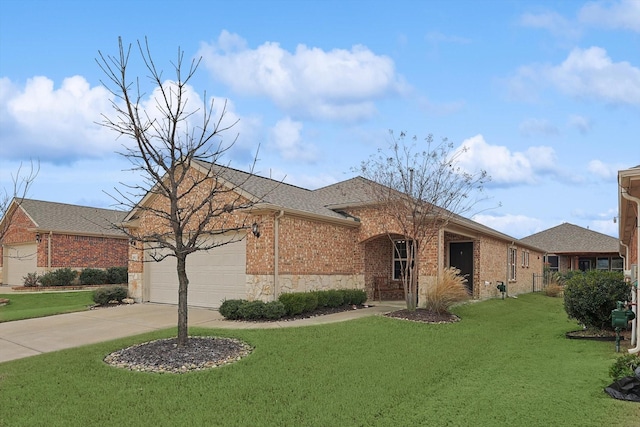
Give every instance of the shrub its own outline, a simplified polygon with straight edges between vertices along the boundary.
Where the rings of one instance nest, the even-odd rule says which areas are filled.
[[[77,276],[77,272],[68,268],[62,268],[43,274],[40,278],[40,283],[44,286],[69,286],[76,280]]]
[[[618,357],[612,366],[610,367],[609,372],[610,377],[615,381],[617,381],[625,377],[635,377],[635,371],[640,365],[640,355],[627,353],[627,354]]]
[[[630,299],[630,285],[625,283],[622,272],[599,271],[595,270],[584,273],[572,275],[566,282],[564,289],[564,307],[569,317],[575,319],[586,327],[605,329],[611,329],[611,311],[616,308],[616,301],[625,301]]]
[[[116,301],[120,302],[127,297],[127,287],[121,286],[105,286],[97,289],[93,291],[93,300],[96,304],[103,305],[107,305],[111,301]]]
[[[254,301],[246,301],[238,307],[237,311],[239,318],[247,320],[258,320],[264,318],[265,307],[265,303],[259,299]]]
[[[79,276],[79,280],[80,284],[87,285],[101,285],[107,283],[107,275],[106,271],[100,269],[90,268],[86,268],[81,271]]]
[[[364,290],[352,289],[344,289],[339,291],[343,294],[343,304],[348,305],[362,305],[367,299],[367,295]]]
[[[230,299],[228,300],[224,300],[221,305],[218,311],[221,315],[227,319],[232,320],[236,320],[240,318],[238,311],[239,307],[243,304],[247,302],[247,300],[241,299]]]
[[[283,304],[286,310],[287,315],[292,316],[300,314],[304,312],[306,306],[305,293],[284,293],[279,296],[278,300]]]
[[[426,295],[426,308],[437,313],[447,313],[454,303],[465,301],[470,298],[467,288],[465,284],[467,279],[460,275],[460,270],[453,267],[448,267],[443,270],[442,278],[436,282],[435,286],[428,288]]]
[[[329,302],[329,294],[325,291],[315,291],[314,293],[316,294],[318,302],[318,307],[319,307],[323,308],[328,306]]]
[[[272,302],[265,303],[263,317],[270,320],[276,320],[281,318],[286,315],[286,309],[283,303],[279,301],[270,301]]]
[[[547,286],[543,289],[543,293],[547,296],[552,297],[559,297],[563,295],[563,287],[556,283],[552,283]]]
[[[128,283],[128,271],[127,267],[111,267],[106,270],[106,283],[111,284],[124,284]]]
[[[326,290],[328,291],[323,291],[327,293],[327,307],[329,307],[333,308],[342,306],[344,303],[344,299],[343,295],[340,291],[336,290]]]
[[[306,293],[302,293],[304,302],[304,307],[303,312],[310,312],[315,311],[318,307],[318,298],[317,293],[313,292],[308,292]]]
[[[32,272],[34,273],[28,273],[26,277],[25,275],[23,278],[23,286],[28,287],[35,287],[39,285],[39,281],[40,277],[36,274],[38,273]]]

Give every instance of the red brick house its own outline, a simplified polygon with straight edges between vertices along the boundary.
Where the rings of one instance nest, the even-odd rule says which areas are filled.
[[[623,260],[619,254],[619,240],[613,237],[569,223],[564,223],[521,239],[524,242],[546,250],[545,261],[551,271],[565,272],[578,270],[583,271],[594,270],[623,271]]]
[[[238,298],[272,300],[282,293],[335,288],[366,289],[371,299],[377,286],[398,287],[398,267],[402,261],[394,253],[393,244],[406,238],[400,232],[392,230],[387,234],[380,211],[364,190],[371,182],[359,177],[311,191],[225,167],[220,174],[229,185],[240,186],[238,192],[255,203],[243,223],[257,223],[260,233],[259,238],[247,231],[239,240],[206,252],[194,252],[187,260],[189,280],[189,305],[217,308],[224,299]],[[468,286],[474,299],[485,299],[500,295],[495,285],[498,281],[506,283],[510,295],[532,291],[534,274],[542,274],[544,254],[540,249],[465,218],[454,216],[429,244],[419,248],[418,259],[419,281],[418,304],[422,303],[426,289],[436,281],[445,267],[456,266],[469,278]],[[149,251],[142,247],[130,246],[129,293],[135,300],[176,304],[177,300],[177,278],[174,258],[169,257],[160,262],[149,262]],[[125,220],[131,233],[163,227],[143,210],[133,209]],[[193,163],[191,173],[206,174],[212,165]],[[138,205],[160,203],[157,198],[148,195]],[[401,290],[395,297],[403,297]]]
[[[72,269],[122,267],[128,265],[128,239],[125,234],[110,227],[110,224],[120,222],[125,216],[127,212],[27,199],[18,200],[14,199],[0,222],[0,229],[5,230],[0,243],[0,276],[2,284],[16,286],[23,285],[23,278],[26,274],[36,272],[40,274],[60,268],[68,268]]]

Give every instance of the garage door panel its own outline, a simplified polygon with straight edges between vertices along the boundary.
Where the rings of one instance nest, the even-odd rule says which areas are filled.
[[[189,279],[188,300],[189,305],[214,308],[218,308],[224,299],[246,298],[246,241],[243,240],[218,247],[208,251],[201,251],[193,253],[187,257],[187,274]],[[174,257],[167,257],[163,261],[145,264],[145,268],[149,270],[149,300],[153,302],[177,304],[178,296],[178,282],[176,268],[176,261]]]
[[[4,256],[3,266],[6,271],[5,276],[5,283],[12,286],[23,286],[24,278],[27,274],[37,272],[37,246],[34,242],[33,244],[18,245],[12,246],[5,246],[3,250]]]

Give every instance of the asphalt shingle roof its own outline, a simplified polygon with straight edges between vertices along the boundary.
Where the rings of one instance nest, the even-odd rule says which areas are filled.
[[[20,206],[34,222],[37,228],[44,231],[66,232],[76,234],[100,235],[118,237],[125,237],[124,233],[113,228],[110,224],[122,222],[128,212],[90,207],[28,199],[24,199],[20,202]]]
[[[617,239],[613,237],[569,223],[564,223],[557,226],[529,236],[521,239],[524,242],[544,249],[550,253],[618,253],[619,248],[619,244]]]

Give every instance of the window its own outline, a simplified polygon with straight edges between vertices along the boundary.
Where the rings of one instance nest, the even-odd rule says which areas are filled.
[[[530,254],[529,251],[524,251],[523,249],[522,254],[522,267],[529,268],[529,258]]]
[[[516,279],[517,261],[517,249],[515,248],[509,248],[509,257],[508,261],[509,267],[509,281],[515,281]]]
[[[400,280],[407,266],[408,255],[413,255],[411,256],[412,262],[415,258],[415,253],[413,250],[413,246],[412,241],[408,240],[395,240],[393,243],[394,246],[393,251],[393,280]]]
[[[611,259],[611,270],[614,271],[623,271],[623,259],[619,257],[616,257]]]
[[[597,270],[604,270],[608,271],[609,269],[609,259],[608,257],[606,258],[601,257],[597,258],[596,266]]]
[[[550,271],[557,271],[559,270],[559,266],[558,257],[557,255],[548,255],[545,257],[545,261]]]

